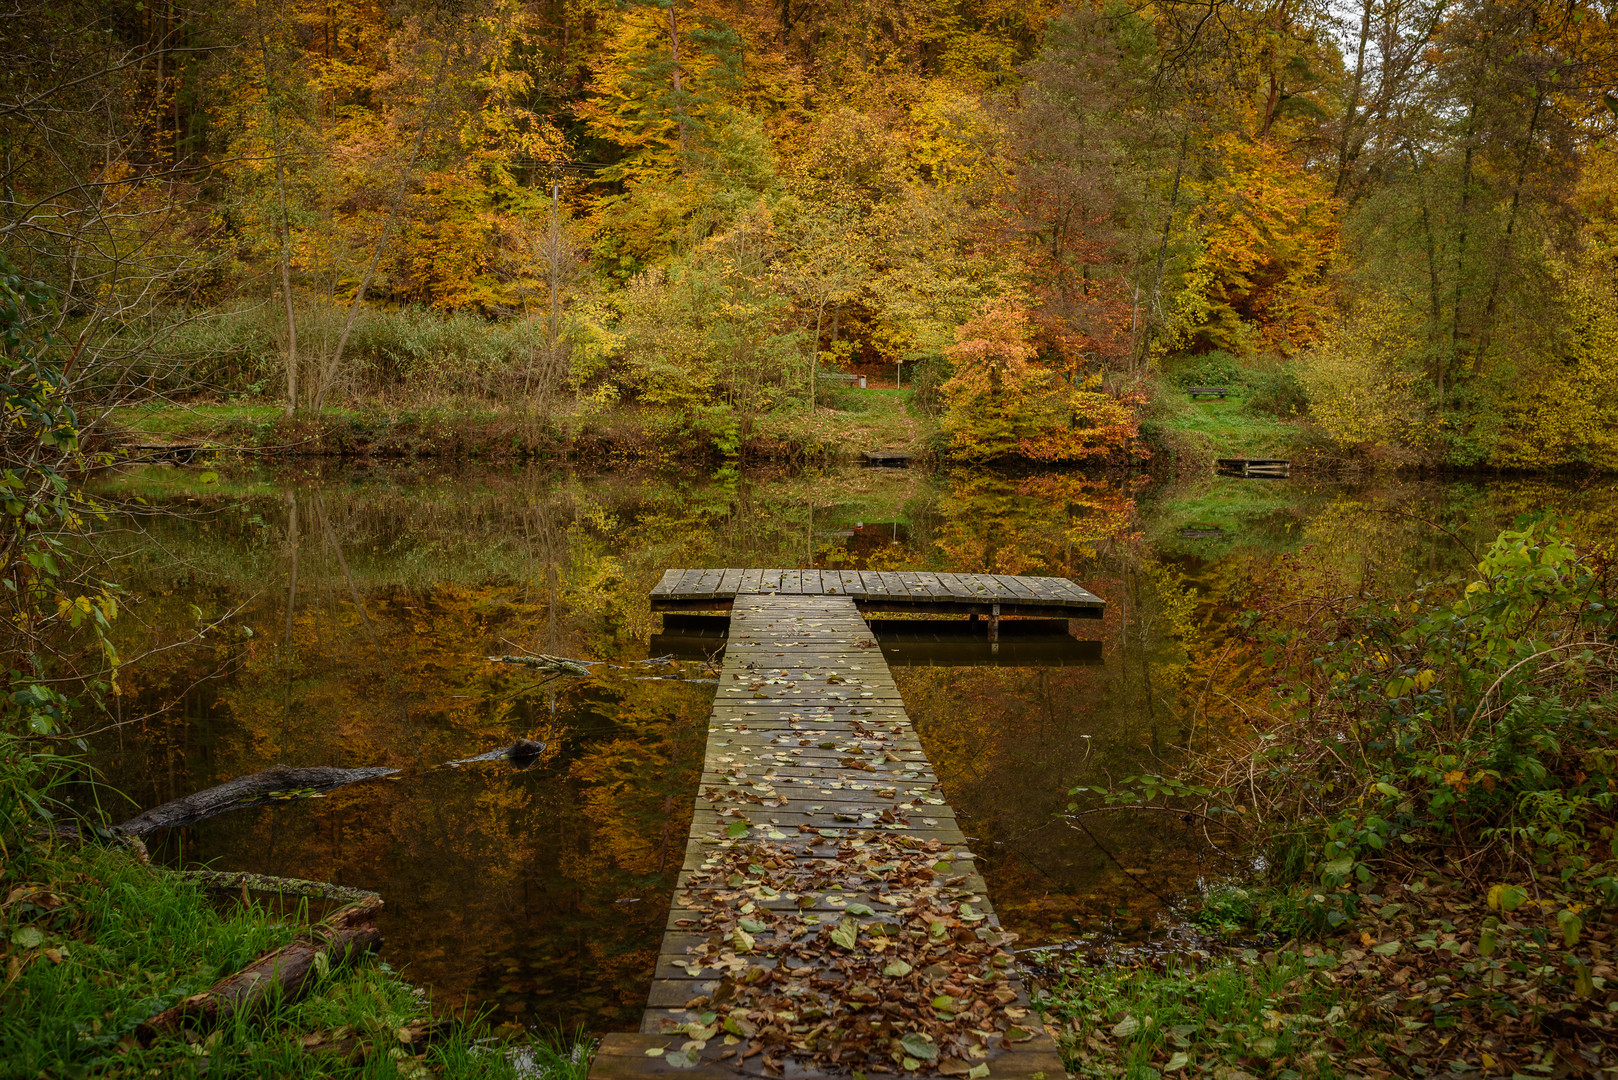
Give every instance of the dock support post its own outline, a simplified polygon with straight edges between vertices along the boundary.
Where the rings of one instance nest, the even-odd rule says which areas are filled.
[[[991,651],[997,654],[998,650],[1000,607],[999,603],[994,603],[991,607],[991,612],[988,622],[988,639],[994,646]]]

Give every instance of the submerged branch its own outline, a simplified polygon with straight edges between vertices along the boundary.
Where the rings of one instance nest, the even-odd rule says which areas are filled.
[[[306,793],[317,794],[350,784],[392,775],[400,770],[380,767],[349,769],[330,767],[310,767],[298,768],[279,765],[163,804],[113,827],[113,831],[124,836],[141,836],[158,829],[189,825],[228,811],[265,805]]]
[[[379,898],[380,894],[372,890],[307,880],[276,877],[247,872],[235,872],[208,870],[164,870],[169,874],[189,880],[207,889],[218,891],[231,891],[242,890],[308,898],[356,902]]]
[[[588,677],[590,672],[583,662],[544,654],[530,655],[509,655],[491,656],[487,658],[490,662],[510,664],[548,672],[559,675],[570,675],[576,677]]]

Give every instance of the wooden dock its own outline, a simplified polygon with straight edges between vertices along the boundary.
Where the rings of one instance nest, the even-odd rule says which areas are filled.
[[[755,595],[810,596],[841,596],[852,600],[860,612],[896,612],[1075,618],[1101,618],[1106,602],[1065,578],[907,571],[890,572],[801,569],[722,569],[669,569],[650,593],[652,611],[728,610],[737,597]]]
[[[706,597],[723,595],[732,615],[692,828],[640,1034],[607,1035],[590,1070],[593,1078],[681,1075],[808,1078],[877,1073],[984,1080],[1060,1080],[1065,1075],[1055,1045],[1033,1014],[970,847],[943,796],[850,582],[817,573],[816,591],[804,591],[803,571],[794,571],[796,591],[761,591],[763,581],[778,585],[786,571],[743,571],[726,587],[724,572]],[[654,594],[680,603],[685,572],[675,571]]]
[[[1289,478],[1290,470],[1290,459],[1258,459],[1230,458],[1228,459],[1216,459],[1216,468],[1221,474],[1261,478]]]

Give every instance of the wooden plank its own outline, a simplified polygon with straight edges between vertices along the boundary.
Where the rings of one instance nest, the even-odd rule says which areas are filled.
[[[714,1040],[700,1053],[700,1060],[692,1067],[670,1065],[664,1059],[690,1041],[687,1033],[665,1034],[650,1032],[641,1034],[615,1033],[604,1035],[590,1067],[590,1080],[682,1080],[735,1080],[738,1076],[752,1078],[766,1075],[760,1054],[738,1064],[717,1057],[727,1049],[720,1040]],[[1034,1040],[1014,1045],[1011,1050],[998,1050],[986,1059],[994,1080],[1060,1080],[1065,1074],[1054,1042],[1042,1032]],[[673,1014],[664,1009],[657,1009],[656,1021]],[[800,1071],[790,1076],[807,1077]]]
[[[992,602],[996,601],[1002,597],[1004,591],[1001,585],[992,575],[984,574],[973,574],[972,579],[978,595],[987,601]]]
[[[866,594],[874,601],[891,601],[898,598],[893,593],[892,586],[888,585],[887,577],[879,570],[863,570],[859,575],[859,580],[863,581],[866,586]]]
[[[816,568],[809,568],[801,571],[802,575],[802,582],[801,591],[806,595],[823,595],[825,591],[823,583],[823,572]]]
[[[1014,602],[1039,599],[1027,585],[1018,577],[1011,575],[992,575],[1004,591],[1004,598]]]
[[[716,593],[723,576],[723,569],[708,568],[701,571],[696,590],[699,595],[706,596],[711,596]]]
[[[912,598],[911,593],[899,572],[880,572],[879,576],[882,581],[887,595],[890,599],[899,600],[908,600]]]
[[[844,570],[838,572],[840,580],[840,590],[843,594],[856,599],[863,599],[866,595],[866,590],[860,572],[852,570]]]
[[[665,595],[673,590],[681,575],[681,571],[677,569],[669,569],[664,572],[660,581],[651,591],[650,595],[654,597]]]
[[[965,601],[969,599],[966,589],[958,574],[946,572],[939,572],[935,576],[939,586],[943,591],[943,595],[953,600]]]
[[[752,594],[758,592],[761,578],[762,571],[756,568],[742,570],[741,578],[737,590],[738,594]]]
[[[794,569],[782,570],[779,590],[782,594],[793,595],[801,595],[801,571]]]
[[[723,573],[717,592],[721,595],[733,597],[737,593],[743,572],[740,568],[727,568]]]
[[[680,580],[673,591],[677,595],[684,597],[690,597],[699,595],[699,585],[703,571],[699,569],[687,569],[682,572]]]
[[[1066,593],[1078,604],[1082,606],[1104,606],[1105,601],[1097,595],[1070,581],[1064,580]]]
[[[780,586],[782,571],[778,569],[765,569],[760,571],[760,592],[766,594],[772,594],[780,592]]]
[[[1022,576],[1017,579],[1020,584],[1028,589],[1043,602],[1058,605],[1065,606],[1065,597],[1059,596],[1050,583],[1053,579],[1046,577],[1032,577]]]

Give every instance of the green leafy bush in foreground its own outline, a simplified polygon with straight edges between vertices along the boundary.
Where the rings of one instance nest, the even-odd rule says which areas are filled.
[[[1618,578],[1610,546],[1579,550],[1554,521],[1535,521],[1502,533],[1475,562],[1476,573],[1389,593],[1284,559],[1245,625],[1251,663],[1222,686],[1243,708],[1177,774],[1131,777],[1110,789],[1074,789],[1070,813],[1169,811],[1203,821],[1223,839],[1265,856],[1263,881],[1211,890],[1196,921],[1215,937],[1292,942],[1254,963],[1257,953],[1159,970],[1060,962],[1044,1008],[1065,1020],[1069,1066],[1090,1076],[1272,1076],[1577,1075],[1614,1064],[1618,1035],[1618,869],[1613,850],[1618,792],[1618,626],[1613,606]]]

